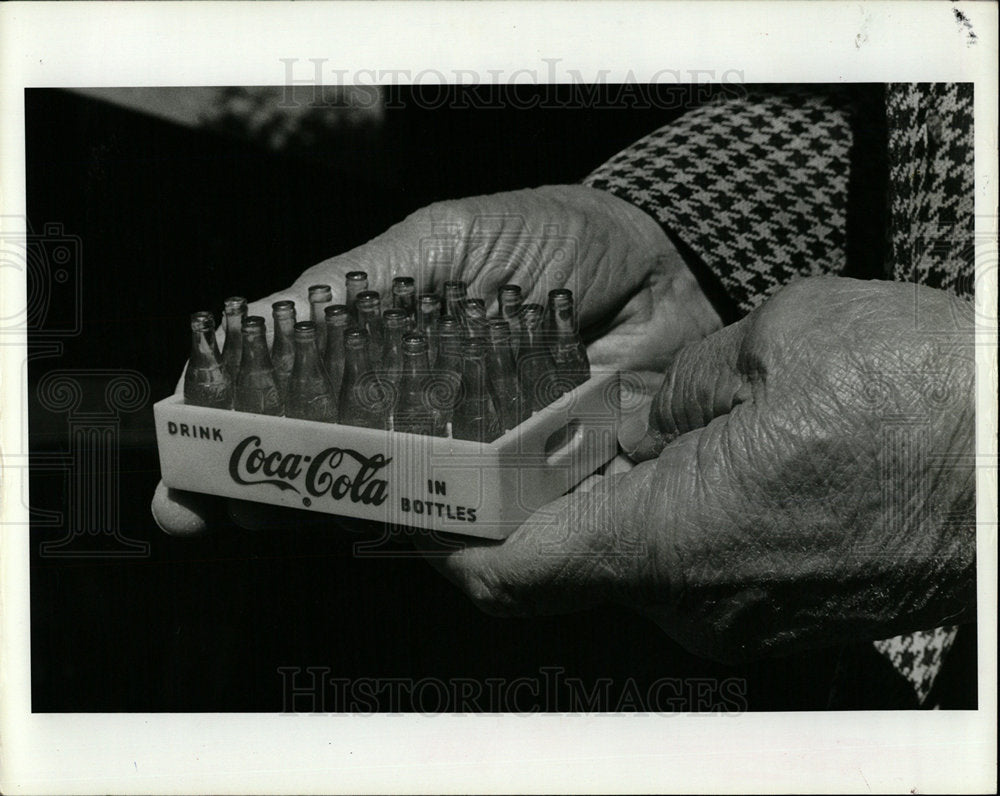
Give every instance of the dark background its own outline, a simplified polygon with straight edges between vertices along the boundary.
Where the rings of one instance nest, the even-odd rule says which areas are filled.
[[[633,683],[642,695],[657,678],[739,678],[750,709],[821,709],[827,707],[831,677],[844,660],[824,651],[735,670],[690,656],[647,620],[623,609],[605,608],[563,617],[516,620],[486,617],[420,559],[404,557],[357,558],[352,549],[365,535],[334,526],[245,531],[220,516],[212,534],[193,540],[163,535],[150,517],[149,502],[159,478],[151,404],[171,393],[187,354],[187,314],[205,307],[220,311],[223,297],[236,293],[255,298],[284,287],[310,264],[364,242],[414,209],[438,199],[577,180],[632,141],[673,118],[697,97],[688,89],[663,89],[650,108],[609,88],[583,98],[570,87],[528,87],[511,104],[455,92],[453,103],[394,87],[382,121],[365,134],[365,162],[345,169],[310,152],[277,152],[224,132],[186,127],[66,91],[26,90],[27,191],[29,220],[42,262],[62,234],[80,239],[70,281],[47,297],[50,312],[32,326],[29,370],[32,538],[31,579],[32,699],[33,711],[277,711],[286,706],[280,667],[327,667],[334,678],[541,678],[540,668],[554,665],[589,688],[611,682],[602,709],[616,709]],[[70,418],[39,403],[38,384],[48,372],[77,369],[86,409],[99,409],[109,371],[138,370],[150,383],[149,402],[135,411],[119,413],[118,460],[100,471],[117,484],[118,534],[85,534],[67,503],[73,473],[60,464],[71,445]],[[60,332],[73,312],[71,295],[83,295],[78,334]],[[850,701],[876,708],[883,697],[854,684]],[[573,708],[566,692],[556,690],[540,706],[557,711]],[[492,707],[537,709],[539,698],[524,693],[524,702]],[[331,134],[329,147],[350,147],[350,136]],[[126,539],[145,544],[146,553],[132,556]],[[544,107],[525,109],[536,97]]]

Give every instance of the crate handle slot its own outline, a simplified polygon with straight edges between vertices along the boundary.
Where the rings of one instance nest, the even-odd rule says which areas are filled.
[[[551,466],[561,466],[565,464],[568,458],[575,454],[580,447],[585,437],[580,419],[574,419],[550,434],[545,443],[544,450],[546,457],[546,465]]]

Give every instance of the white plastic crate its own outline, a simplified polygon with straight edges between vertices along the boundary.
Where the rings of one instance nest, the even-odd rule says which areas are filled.
[[[505,538],[533,512],[563,494],[616,455],[619,385],[618,373],[595,373],[588,381],[491,443],[441,438],[185,405],[179,394],[156,403],[154,411],[162,477],[167,487],[376,521],[496,539]]]

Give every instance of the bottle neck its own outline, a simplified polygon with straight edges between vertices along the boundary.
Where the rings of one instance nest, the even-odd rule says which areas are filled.
[[[304,338],[299,337],[294,340],[295,354],[295,365],[297,369],[317,369],[319,360],[315,337]]]
[[[343,355],[344,343],[344,336],[346,329],[345,325],[330,323],[326,323],[327,332],[326,349],[327,352],[335,351],[341,356]]]
[[[244,327],[243,333],[242,356],[241,367],[259,367],[270,368],[271,364],[263,331],[258,329],[248,329]]]
[[[346,349],[345,356],[345,377],[359,377],[364,374],[369,370],[369,365],[367,352],[364,346],[359,347],[351,346]]]
[[[227,312],[225,318],[227,339],[230,334],[239,335],[242,333],[242,322],[247,312]]]
[[[219,353],[214,332],[209,329],[199,330],[191,329],[191,344],[189,357],[193,367],[207,367],[219,364]]]
[[[292,347],[293,333],[295,318],[290,316],[285,317],[281,316],[274,318],[274,338],[272,346],[272,350],[285,350]]]
[[[413,377],[426,375],[429,371],[429,357],[427,351],[416,352],[403,350],[403,373]]]
[[[475,356],[464,356],[462,362],[462,379],[465,392],[465,400],[480,401],[488,397],[486,391],[486,361],[484,356],[479,355]]]

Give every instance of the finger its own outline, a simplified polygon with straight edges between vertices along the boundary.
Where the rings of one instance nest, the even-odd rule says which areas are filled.
[[[151,511],[157,524],[165,533],[176,536],[194,536],[201,535],[207,530],[212,512],[212,499],[202,494],[168,488],[161,480],[156,489],[151,504]]]
[[[668,443],[687,432],[705,426],[714,418],[727,413],[736,405],[748,399],[751,394],[749,380],[744,377],[745,368],[740,367],[740,350],[745,334],[745,321],[740,321],[680,350],[671,362],[645,418],[639,412],[622,419],[619,434],[619,442],[623,450],[636,462],[657,457]]]

